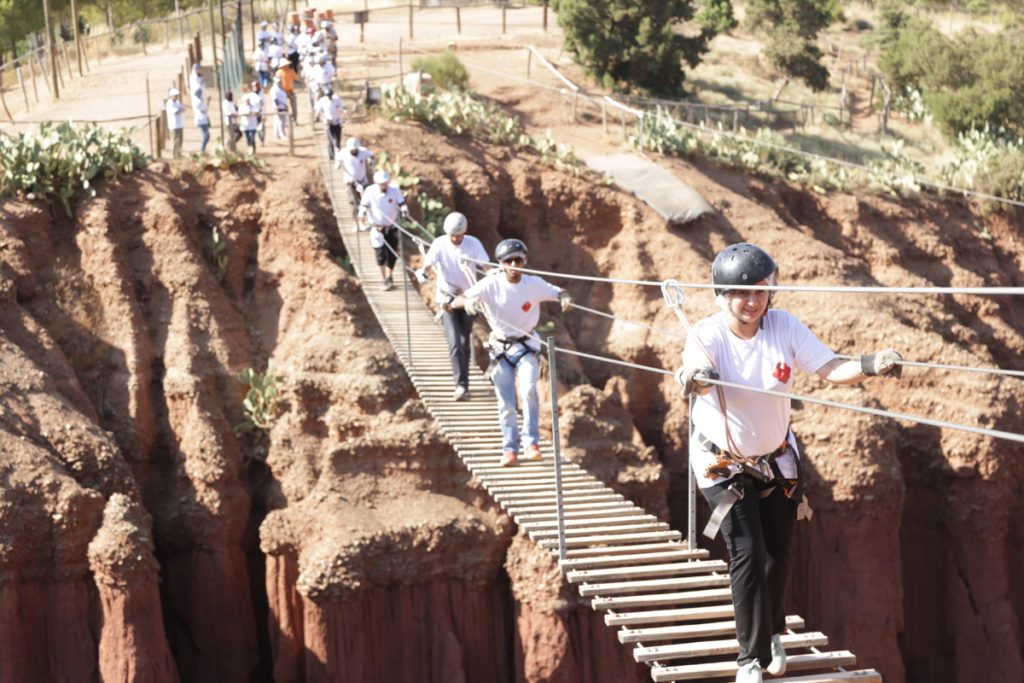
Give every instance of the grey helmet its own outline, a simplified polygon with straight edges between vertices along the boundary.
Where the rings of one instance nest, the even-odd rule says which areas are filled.
[[[495,261],[501,263],[513,257],[518,256],[522,257],[525,265],[527,258],[527,246],[519,239],[512,238],[504,240],[497,245],[494,253]]]
[[[466,233],[468,225],[466,217],[461,212],[453,212],[448,214],[443,223],[443,230],[448,235],[461,235]]]
[[[741,243],[728,246],[716,256],[712,266],[712,281],[716,295],[725,295],[739,289],[743,289],[767,279],[779,271],[777,265],[768,253],[759,247],[748,243]]]

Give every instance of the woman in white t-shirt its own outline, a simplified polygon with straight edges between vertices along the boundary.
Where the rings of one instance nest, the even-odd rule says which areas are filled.
[[[685,395],[694,394],[690,463],[702,492],[714,512],[706,534],[714,537],[719,523],[730,557],[730,575],[739,649],[737,683],[761,683],[763,668],[775,676],[785,673],[786,656],[779,637],[785,626],[784,601],[791,560],[791,544],[799,501],[799,455],[789,426],[791,399],[718,385],[712,390],[713,379],[783,393],[793,393],[793,369],[813,373],[834,384],[852,384],[881,373],[899,378],[901,355],[892,349],[862,356],[857,360],[841,360],[796,317],[783,311],[769,309],[775,290],[747,288],[776,285],[777,266],[770,256],[757,246],[744,243],[729,246],[717,255],[712,267],[712,281],[721,311],[697,323],[683,350],[683,366],[676,374]]]
[[[503,440],[501,466],[511,466],[517,463],[520,444],[520,435],[516,419],[517,403],[517,387],[523,414],[523,425],[526,460],[541,459],[539,444],[539,405],[536,386],[539,370],[538,354],[541,344],[534,331],[539,319],[540,303],[558,300],[564,311],[572,304],[568,292],[548,283],[540,277],[525,274],[520,270],[527,262],[527,246],[519,239],[505,239],[495,248],[495,260],[502,266],[452,300],[451,307],[464,308],[471,314],[484,311],[492,330],[488,344],[492,362],[489,374],[494,386],[499,406],[499,419]]]

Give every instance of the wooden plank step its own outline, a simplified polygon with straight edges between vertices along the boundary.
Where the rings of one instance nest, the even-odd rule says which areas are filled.
[[[648,594],[636,596],[596,597],[591,600],[591,607],[595,610],[618,610],[652,606],[681,605],[698,603],[719,602],[728,601],[731,609],[731,589],[711,589],[672,593]]]
[[[858,683],[883,683],[883,678],[876,670],[870,669],[851,671],[840,671],[806,675],[806,676],[776,678],[770,679],[775,683],[843,683],[854,680]]]
[[[603,511],[599,510],[573,511],[563,511],[563,520],[602,517],[611,517],[628,516],[636,514],[648,514],[643,509],[628,501],[625,501],[621,504]],[[555,511],[526,514],[518,518],[519,523],[529,523],[556,522],[559,514]]]
[[[713,619],[719,619],[733,616],[734,610],[730,599],[729,603],[705,606],[656,610],[646,610],[638,612],[623,612],[609,611],[603,616],[607,626],[621,626],[660,623],[698,621]]]
[[[704,638],[722,635],[735,634],[735,619],[725,621],[703,622],[684,624],[674,624],[670,626],[653,627],[634,629],[621,629],[616,633],[620,643],[654,642],[664,640]],[[801,617],[789,614],[786,618],[786,628],[795,630],[804,628],[805,624]]]
[[[586,583],[579,584],[579,592],[581,596],[587,597],[601,595],[613,595],[639,593],[651,591],[678,590],[686,590],[718,586],[729,586],[728,576],[723,575],[701,574],[703,575],[645,580],[590,584]]]
[[[622,502],[623,498],[620,494],[600,492],[593,495],[585,496],[581,495],[563,496],[563,509],[572,509],[587,508],[597,505],[617,504]],[[545,509],[547,505],[554,498],[523,500],[512,497],[503,501],[497,500],[508,513],[514,515],[519,511]]]
[[[724,572],[729,568],[726,562],[719,560],[701,561],[619,567],[586,569],[567,572],[566,577],[570,583],[575,583],[612,578],[634,578],[646,576],[669,576],[702,572]]]
[[[591,535],[610,533],[616,534],[627,533],[652,532],[661,531],[669,529],[668,524],[656,520],[652,522],[633,524],[569,527],[565,529],[566,538],[574,538],[580,535]],[[558,534],[558,529],[546,529],[530,532],[530,537],[536,540],[544,539],[557,538]]]
[[[626,544],[646,541],[671,540],[681,540],[681,534],[675,530],[643,532],[630,534],[597,534],[590,536],[575,537],[567,540],[566,545],[575,547],[584,546],[591,546],[603,544]],[[538,544],[545,549],[558,547],[558,539],[539,539]]]
[[[740,647],[736,638],[728,639],[649,646],[636,646],[633,653],[635,661],[641,663],[659,660],[691,658],[738,654]],[[821,631],[797,634],[782,634],[780,638],[783,645],[787,650],[827,646],[828,638]]]
[[[738,667],[734,661],[725,661],[707,663],[664,667],[655,665],[651,671],[652,680],[658,683],[683,680],[703,680],[717,678],[734,678]],[[788,655],[787,660],[787,671],[804,670],[818,668],[831,668],[852,666],[857,662],[855,657],[849,650],[801,655]],[[774,679],[780,681],[784,679]]]
[[[647,514],[634,514],[605,517],[577,518],[567,518],[563,520],[563,524],[566,528],[598,525],[602,527],[615,526],[658,521],[655,516]],[[557,532],[558,520],[529,522],[518,517],[517,522],[519,526],[528,531],[549,531],[553,530]]]
[[[670,542],[638,543],[637,544],[603,547],[571,549],[567,551],[567,562],[579,558],[593,559],[594,556],[606,556],[651,553],[679,550],[688,550],[686,543],[668,541]],[[699,548],[690,552],[700,552]]]
[[[680,560],[703,559],[709,557],[709,551],[705,549],[690,549],[683,547],[677,549],[639,552],[635,554],[629,554],[574,558],[561,561],[560,565],[563,570],[581,570],[589,568],[630,566],[645,563],[658,563],[668,560]]]

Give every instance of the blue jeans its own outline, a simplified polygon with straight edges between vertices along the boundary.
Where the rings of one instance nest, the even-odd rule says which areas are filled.
[[[201,144],[201,153],[205,153],[205,150],[210,138],[210,132],[209,134],[210,124],[208,123],[206,124],[199,124],[198,126],[201,131],[202,135]]]
[[[499,420],[502,433],[503,451],[520,452],[520,436],[516,418],[517,406],[517,383],[522,404],[524,440],[526,447],[539,443],[539,404],[536,385],[539,371],[539,360],[534,353],[525,353],[519,360],[515,367],[505,359],[501,360],[492,375],[492,379],[498,403]]]

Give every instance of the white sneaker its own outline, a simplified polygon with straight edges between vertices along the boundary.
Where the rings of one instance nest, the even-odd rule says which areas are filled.
[[[339,158],[335,161],[334,166],[335,169],[340,169],[341,165],[341,159]]]
[[[469,392],[467,387],[459,386],[455,389],[453,397],[455,401],[461,401],[469,399]]]
[[[780,639],[780,633],[772,636],[770,645],[772,658],[770,663],[766,669],[766,671],[774,676],[779,676],[785,673],[787,665],[787,658],[785,650]]]
[[[762,683],[762,670],[759,662],[756,659],[740,667],[735,678],[735,683]]]

